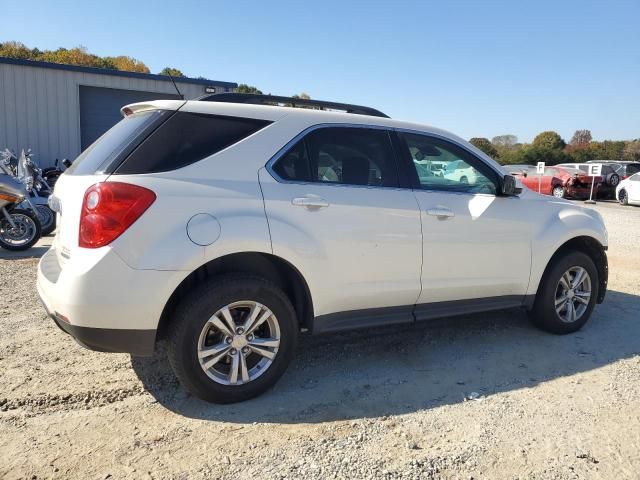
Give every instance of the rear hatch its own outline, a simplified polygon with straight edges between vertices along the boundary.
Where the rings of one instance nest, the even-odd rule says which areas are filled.
[[[58,180],[49,203],[58,215],[58,228],[53,244],[61,268],[68,262],[78,246],[80,215],[85,193],[90,186],[106,180],[110,175],[137,146],[185,103],[181,101],[159,101],[131,105],[123,108],[124,118],[78,156],[71,166]]]

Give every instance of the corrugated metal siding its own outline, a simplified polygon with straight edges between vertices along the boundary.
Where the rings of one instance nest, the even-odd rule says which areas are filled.
[[[56,158],[74,158],[81,152],[79,86],[81,85],[173,94],[175,90],[171,82],[60,70],[0,63],[0,151],[6,147],[18,152],[23,148],[32,148],[35,158],[42,167],[53,165]],[[178,82],[179,88],[188,100],[205,94],[205,86]],[[225,87],[219,87],[221,92]],[[215,81],[210,84],[216,86]]]

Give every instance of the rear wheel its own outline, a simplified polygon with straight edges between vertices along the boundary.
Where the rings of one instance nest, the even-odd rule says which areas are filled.
[[[624,188],[620,190],[618,194],[618,200],[620,204],[624,205],[628,205],[628,195],[625,189]]]
[[[37,242],[41,235],[41,225],[36,215],[30,211],[15,208],[11,211],[10,215],[13,221],[13,225],[0,213],[0,247],[14,251],[26,250],[30,248]]]
[[[587,322],[593,310],[598,294],[598,273],[594,263],[587,255],[581,252],[573,252],[554,259],[543,277],[532,309],[529,313],[529,317],[536,326],[552,333],[565,334],[577,331]]]
[[[557,186],[553,188],[552,193],[553,196],[559,198],[564,198],[565,194],[565,191],[563,187],[561,186]]]
[[[42,235],[48,235],[55,230],[56,224],[56,218],[55,214],[48,206],[44,205],[36,205],[35,207],[37,211],[38,217],[41,223]]]
[[[256,396],[273,386],[284,372],[294,355],[298,330],[295,312],[289,299],[279,287],[264,279],[247,275],[232,275],[216,278],[203,284],[180,303],[170,325],[168,348],[169,360],[176,375],[185,388],[203,400],[216,403],[228,403],[242,401]]]

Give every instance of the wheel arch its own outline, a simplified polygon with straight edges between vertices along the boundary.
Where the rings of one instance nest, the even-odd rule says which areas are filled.
[[[301,328],[310,328],[314,314],[311,294],[307,282],[297,268],[282,258],[268,253],[258,252],[242,252],[225,255],[212,260],[202,265],[192,272],[178,285],[169,298],[162,312],[158,326],[157,337],[164,339],[174,311],[181,299],[199,283],[207,279],[229,273],[244,273],[256,275],[268,279],[283,289],[293,304]]]
[[[593,237],[586,235],[571,238],[558,247],[548,261],[537,287],[536,292],[540,289],[552,265],[557,258],[569,252],[579,251],[589,256],[594,262],[598,271],[598,275],[599,279],[597,303],[602,303],[604,299],[606,292],[608,280],[608,263],[606,253],[606,247]]]

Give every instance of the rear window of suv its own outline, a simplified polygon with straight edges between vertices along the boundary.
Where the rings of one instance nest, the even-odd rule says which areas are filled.
[[[130,174],[153,173],[173,170],[194,163],[218,152],[238,142],[270,124],[270,121],[245,118],[202,114],[187,112],[177,112],[159,127],[134,150],[115,171],[116,174]]]
[[[124,118],[106,132],[77,157],[65,173],[72,175],[92,175],[98,173],[108,173],[111,165],[119,163],[144,138],[155,128],[175,112],[164,110],[152,110],[132,115]]]
[[[218,152],[238,142],[268,125],[270,121],[244,118],[162,110],[152,110],[125,117],[80,154],[67,171],[70,175],[89,175],[100,173],[133,174],[154,173],[173,170],[194,163]]]

